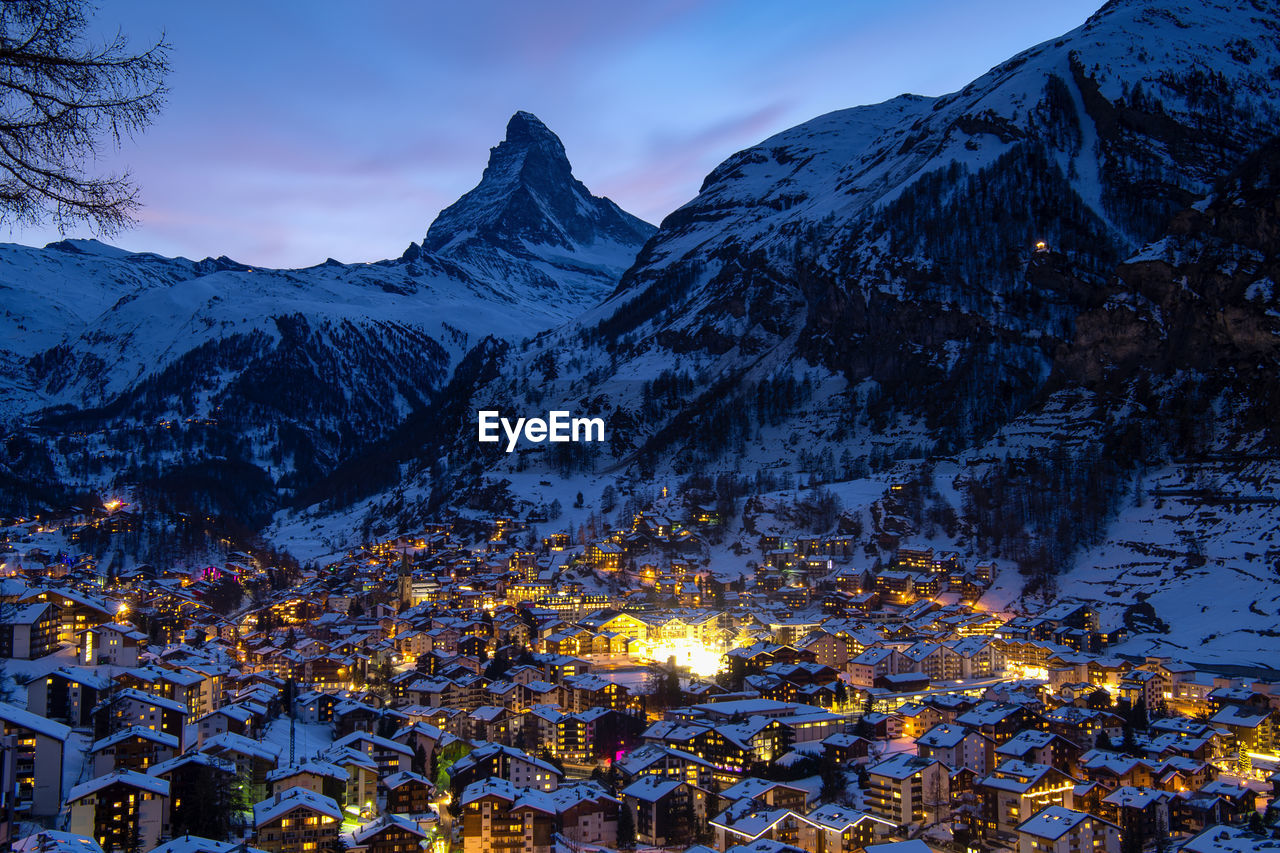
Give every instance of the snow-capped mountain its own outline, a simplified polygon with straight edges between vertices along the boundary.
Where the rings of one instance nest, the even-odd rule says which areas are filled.
[[[561,141],[529,112],[517,112],[508,123],[505,140],[493,149],[480,183],[439,215],[429,228],[422,245],[426,252],[480,269],[495,279],[515,279],[533,288],[548,288],[575,297],[584,308],[599,302],[603,289],[611,289],[635,258],[637,248],[657,229],[625,212],[607,198],[593,196],[573,175]]]
[[[11,427],[38,421],[44,435],[75,431],[47,456],[63,482],[88,486],[106,479],[162,478],[208,457],[248,466],[263,506],[318,478],[428,404],[469,350],[488,338],[514,342],[560,324],[609,293],[653,228],[588,192],[572,173],[561,142],[532,115],[518,113],[476,188],[432,223],[426,249],[413,243],[400,259],[352,265],[332,261],[300,270],[257,269],[223,258],[198,261],[129,253],[92,241],[61,241],[43,249],[0,245],[0,399]],[[165,437],[176,428],[185,434],[180,440]]]
[[[1086,380],[1055,365],[1076,338],[1076,318],[1107,306],[1109,278],[1118,264],[1161,236],[1174,214],[1199,200],[1274,132],[1280,112],[1280,3],[1115,1],[1062,37],[1026,50],[955,93],[935,98],[909,96],[821,116],[731,156],[707,177],[697,197],[666,218],[607,300],[558,330],[505,353],[491,353],[487,371],[499,375],[390,456],[406,462],[410,473],[370,517],[409,519],[413,495],[462,493],[480,463],[498,479],[531,466],[560,471],[754,474],[764,469],[829,480],[931,454],[981,453],[1019,418],[1033,417],[1051,391]],[[474,411],[483,406],[525,416],[556,408],[604,417],[610,428],[608,446],[527,446],[513,455],[474,443]],[[430,458],[430,474],[414,471],[417,451]],[[1088,445],[1099,437],[1081,434],[1071,438]],[[1058,420],[1057,441],[1072,432]]]
[[[810,411],[842,440],[858,432],[887,439],[890,454],[911,448],[951,450],[980,440],[1032,401],[1048,376],[1057,344],[1070,339],[1076,315],[1095,306],[1104,278],[1116,264],[1159,235],[1174,213],[1197,199],[1273,132],[1280,114],[1280,6],[1273,2],[1116,0],[1071,32],[1019,54],[956,93],[936,98],[910,96],[821,116],[730,157],[707,177],[697,197],[667,217],[611,297],[513,367],[517,375],[533,371],[568,343],[586,352],[537,391],[566,405],[590,397],[619,423],[615,462],[692,447],[695,460],[709,449],[696,435],[714,435],[713,448],[782,458],[788,451],[750,410],[758,383],[808,372],[821,387],[820,406],[791,403],[793,417]],[[666,369],[696,378],[648,414],[642,385]]]

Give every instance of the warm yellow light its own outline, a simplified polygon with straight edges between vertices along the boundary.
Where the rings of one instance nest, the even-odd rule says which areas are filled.
[[[678,666],[688,666],[693,673],[700,676],[712,676],[723,670],[723,656],[716,650],[700,642],[692,640],[666,640],[655,644],[649,648],[648,656],[656,661],[664,663],[670,658],[674,658]]]
[[[113,512],[123,506],[123,502],[119,499],[110,499],[103,503],[104,508],[109,512]]]

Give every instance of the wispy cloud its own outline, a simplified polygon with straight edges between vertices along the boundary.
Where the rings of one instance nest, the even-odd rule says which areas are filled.
[[[119,27],[142,43],[165,31],[175,50],[170,103],[153,128],[98,165],[105,170],[131,170],[146,204],[139,227],[118,240],[125,247],[198,257],[227,254],[253,264],[302,267],[325,259],[364,260],[397,255],[410,239],[420,239],[434,214],[474,185],[511,112],[531,109],[562,137],[578,175],[591,189],[654,223],[695,195],[706,173],[732,153],[813,115],[914,89],[931,94],[957,87],[1024,46],[1049,38],[1084,20],[1099,0],[980,0],[958,5],[945,0],[819,0],[795,6],[728,0],[670,0],[625,4],[580,0],[474,0],[468,3],[426,4],[413,0],[357,5],[341,0],[283,3],[229,0],[216,5],[126,0],[102,8],[97,25],[108,36]],[[20,242],[42,243],[59,235],[38,227],[14,232]]]

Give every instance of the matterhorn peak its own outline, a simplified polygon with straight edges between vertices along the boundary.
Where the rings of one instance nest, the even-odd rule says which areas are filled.
[[[527,145],[546,144],[551,146],[563,155],[563,146],[559,138],[534,114],[524,111],[517,111],[508,122],[504,143],[521,146]]]
[[[638,247],[655,229],[623,211],[607,199],[595,197],[575,178],[561,140],[532,113],[519,110],[507,122],[505,139],[491,150],[489,160],[478,185],[440,213],[429,229],[422,247],[429,252],[450,255],[473,252],[479,246],[497,247],[522,254],[532,245],[552,246],[571,251],[594,244],[600,237]]]

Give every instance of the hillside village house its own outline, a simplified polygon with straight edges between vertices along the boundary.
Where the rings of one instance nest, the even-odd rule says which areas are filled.
[[[312,853],[329,849],[336,843],[342,819],[342,811],[334,800],[307,789],[295,787],[274,795],[253,805],[254,844],[269,853]]]
[[[1119,828],[1114,824],[1090,814],[1058,806],[1049,806],[1025,821],[1017,827],[1018,843],[1018,853],[1083,853],[1090,850],[1096,853],[1120,853],[1121,846]]]
[[[83,783],[72,789],[67,798],[70,810],[69,828],[72,832],[95,839],[105,850],[151,849],[169,832],[170,786],[168,781],[130,770],[116,770]]]
[[[422,853],[423,848],[430,837],[417,822],[399,814],[387,813],[355,829],[352,834],[353,845],[348,848],[349,853]]]
[[[950,779],[947,766],[937,759],[902,753],[868,767],[869,788],[866,799],[871,813],[901,826],[936,819],[941,810],[949,805]]]
[[[79,667],[63,667],[47,674],[32,677],[25,682],[27,694],[27,709],[44,717],[76,727],[91,726],[93,708],[98,704],[101,696],[113,686],[111,679],[98,675],[91,669]]]
[[[34,660],[52,653],[60,647],[58,636],[60,623],[57,607],[50,603],[34,603],[10,607],[0,623],[0,657]]]
[[[53,817],[59,813],[63,799],[62,783],[65,745],[72,731],[69,727],[5,703],[0,703],[0,735],[12,739],[16,792],[13,807],[18,814],[39,818]]]
[[[147,637],[130,626],[116,623],[107,623],[89,628],[81,633],[79,639],[79,662],[85,666],[93,666],[103,664],[125,667],[138,667],[140,651],[147,645]]]
[[[75,646],[85,630],[111,621],[116,617],[119,606],[79,591],[62,586],[56,589],[35,589],[23,596],[22,603],[40,602],[53,604],[58,608],[59,624],[57,640],[60,645]]]

